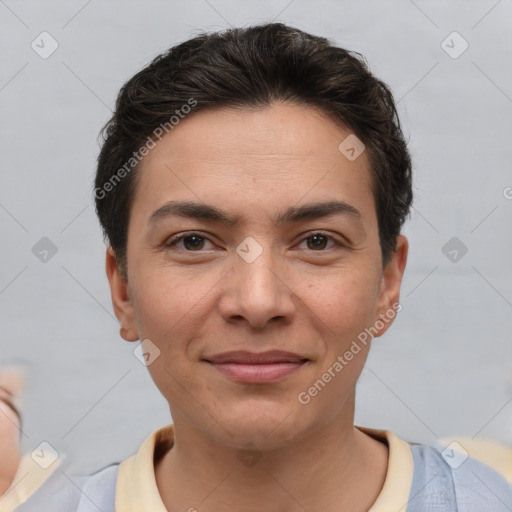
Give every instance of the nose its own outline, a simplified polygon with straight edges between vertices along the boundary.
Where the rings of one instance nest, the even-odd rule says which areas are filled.
[[[225,320],[230,323],[246,321],[251,327],[262,329],[270,323],[279,321],[284,324],[290,323],[296,310],[296,302],[289,282],[289,273],[284,270],[284,266],[276,262],[271,253],[271,248],[266,248],[254,261],[250,262],[237,254],[232,268],[225,277],[225,285],[219,304],[220,313]]]

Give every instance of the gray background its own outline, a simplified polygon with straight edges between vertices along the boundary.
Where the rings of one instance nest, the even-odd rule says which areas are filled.
[[[406,439],[424,442],[456,435],[488,437],[512,444],[512,393],[512,271],[512,200],[511,145],[512,137],[512,1],[312,1],[300,0],[234,2],[226,0],[153,1],[0,1],[0,6],[0,41],[3,55],[0,70],[1,145],[0,220],[1,237],[0,266],[1,364],[21,358],[30,364],[30,378],[25,395],[23,449],[31,450],[44,440],[73,458],[75,470],[87,472],[130,455],[151,431],[171,421],[167,404],[153,384],[145,368],[133,355],[134,345],[120,339],[104,271],[104,246],[92,203],[92,183],[98,149],[97,132],[108,119],[120,86],[157,54],[201,31],[277,20],[332,39],[339,45],[365,54],[372,71],[392,87],[415,163],[415,204],[405,230],[411,246],[402,292],[403,309],[389,333],[376,341],[358,388],[356,424],[389,429]],[[441,43],[455,30],[469,43],[469,48],[456,59],[447,54]],[[46,30],[60,45],[48,59],[41,58],[30,46]],[[36,258],[31,249],[44,236],[56,245],[58,252],[45,263]],[[453,263],[441,249],[454,236],[469,250]],[[462,45],[451,37],[446,41],[456,52]]]

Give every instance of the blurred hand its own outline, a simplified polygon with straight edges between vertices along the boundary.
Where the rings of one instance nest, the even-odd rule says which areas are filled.
[[[0,496],[2,496],[9,488],[14,478],[21,459],[20,444],[21,420],[17,405],[17,400],[23,388],[24,378],[22,370],[14,367],[8,368],[0,368],[0,479]]]

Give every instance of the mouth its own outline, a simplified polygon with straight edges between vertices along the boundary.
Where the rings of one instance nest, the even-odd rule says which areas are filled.
[[[245,351],[234,351],[215,355],[204,360],[228,378],[241,383],[267,383],[279,381],[299,370],[309,359],[294,353],[282,351],[269,351],[260,353],[256,353]]]

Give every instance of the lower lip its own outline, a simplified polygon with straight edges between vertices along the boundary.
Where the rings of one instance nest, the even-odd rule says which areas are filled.
[[[282,362],[284,363],[260,364],[217,363],[209,363],[226,376],[239,382],[248,383],[267,383],[277,381],[293,373],[302,367],[304,363]]]

